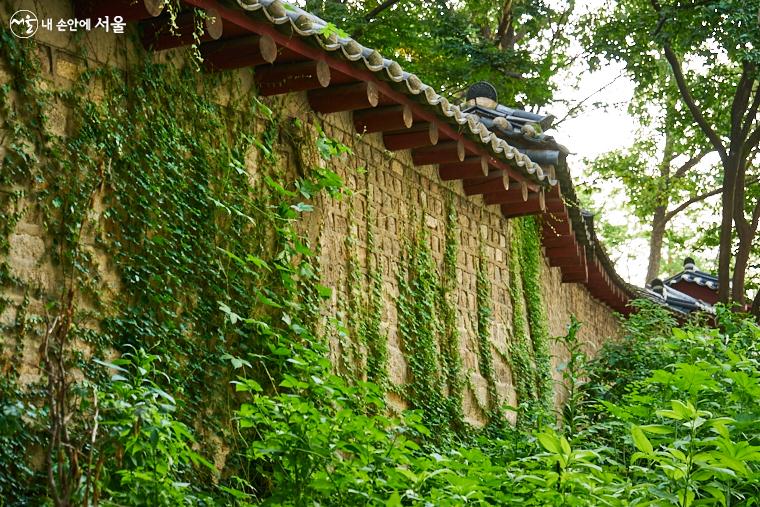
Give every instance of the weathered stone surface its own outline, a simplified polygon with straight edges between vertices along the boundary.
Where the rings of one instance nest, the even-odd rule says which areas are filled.
[[[482,244],[492,288],[494,366],[498,396],[512,404],[517,403],[508,353],[513,336],[512,309],[509,292],[509,246],[512,227],[501,215],[498,206],[485,206],[480,196],[465,196],[459,182],[441,182],[433,166],[414,167],[408,152],[389,153],[383,146],[381,134],[355,135],[349,112],[315,117],[310,111],[305,92],[262,100],[282,118],[300,118],[306,125],[319,121],[326,133],[349,146],[352,152],[329,166],[347,182],[352,194],[341,201],[327,199],[305,227],[320,246],[324,283],[334,288],[333,297],[326,304],[325,313],[338,311],[338,302],[346,300],[347,276],[346,235],[357,237],[356,257],[362,268],[366,268],[367,214],[374,224],[375,252],[382,275],[382,329],[389,339],[389,378],[396,383],[404,383],[409,377],[403,345],[399,336],[396,303],[399,292],[397,275],[405,240],[424,227],[428,233],[435,262],[442,266],[445,245],[446,201],[451,198],[457,210],[459,252],[457,260],[455,293],[452,297],[456,307],[464,374],[470,377],[472,387],[465,390],[463,406],[468,421],[479,426],[486,422],[480,407],[487,403],[487,385],[479,369],[477,327],[476,276],[480,249]],[[581,337],[591,354],[606,340],[619,334],[618,324],[610,309],[596,300],[580,285],[562,284],[559,270],[543,263],[541,277],[541,288],[551,336],[564,334],[572,313],[582,322]],[[10,237],[10,251],[7,260],[14,276],[49,293],[60,289],[54,268],[49,263],[46,250],[50,244],[38,217],[25,217]],[[85,66],[58,49],[69,43],[69,35],[48,34],[41,40],[52,48],[52,86],[67,86]],[[124,59],[114,55],[118,46],[130,45],[128,35],[113,37],[93,33],[86,36],[88,44],[94,48],[92,64],[108,58],[117,63]],[[91,251],[106,291],[116,293],[120,290],[119,274],[106,256],[94,246]],[[294,174],[298,162],[313,167],[325,163],[305,148],[302,153],[293,146],[277,154]],[[37,373],[36,345],[31,343],[24,346],[24,378],[32,381]],[[252,150],[246,158],[251,185],[261,185],[258,169],[259,156]],[[68,110],[55,110],[50,114],[57,134],[66,134]],[[553,345],[554,367],[566,360],[567,351]],[[388,398],[394,411],[406,408],[406,401],[392,393]],[[243,90],[251,85],[250,71],[239,71]],[[221,104],[235,103],[228,89],[218,98]],[[7,309],[0,317],[0,322],[6,323],[13,319],[15,310]],[[333,361],[340,351],[336,343],[331,343],[330,352]],[[250,125],[251,132],[262,133],[264,123]],[[0,68],[0,83],[10,79]],[[97,99],[103,92],[95,88],[92,92]],[[561,401],[562,391],[558,390],[554,400]],[[65,16],[64,10],[59,9],[53,14]],[[560,381],[561,375],[554,370],[554,379]]]

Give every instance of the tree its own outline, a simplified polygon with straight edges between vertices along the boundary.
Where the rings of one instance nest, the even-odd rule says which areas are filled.
[[[649,252],[646,282],[660,275],[663,245],[669,223],[678,215],[711,197],[720,193],[720,184],[710,181],[710,171],[699,165],[711,150],[700,132],[690,128],[689,121],[677,107],[676,91],[664,78],[660,92],[655,96],[646,91],[636,94],[628,110],[638,117],[642,125],[635,142],[628,148],[607,153],[590,162],[588,168],[596,181],[621,183],[629,206],[637,218],[649,226]]]
[[[556,8],[541,0],[506,0],[502,2],[491,2],[480,0],[464,0],[457,2],[438,0],[417,1],[399,0],[352,2],[337,0],[308,0],[308,9],[339,26],[365,45],[376,49],[386,57],[398,60],[406,70],[417,74],[440,93],[458,99],[472,83],[482,80],[490,81],[497,89],[501,102],[524,108],[536,108],[549,104],[556,87],[551,78],[571,64],[574,57],[569,55],[570,16],[575,2],[568,0]]]
[[[760,197],[755,187],[747,188],[747,183],[755,178],[748,172],[751,166],[756,167],[757,148],[760,143],[760,123],[757,118],[760,105],[760,20],[760,0],[610,0],[608,6],[590,18],[593,35],[589,42],[596,55],[626,63],[626,69],[641,90],[658,90],[662,78],[651,70],[665,61],[678,91],[679,101],[689,113],[693,124],[701,131],[720,159],[721,199],[722,204],[718,263],[720,301],[744,304],[746,275],[760,214]]]

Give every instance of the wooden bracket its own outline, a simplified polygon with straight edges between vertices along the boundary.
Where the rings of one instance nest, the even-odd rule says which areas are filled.
[[[359,109],[374,108],[378,103],[379,94],[376,85],[371,82],[355,82],[357,83],[345,84],[322,89],[316,89],[308,92],[307,97],[310,105],[316,112],[325,114]]]
[[[439,143],[435,146],[413,149],[411,152],[412,160],[415,165],[422,165],[463,162],[465,158],[465,152],[464,143],[460,140],[456,141],[450,141]]]
[[[207,70],[225,70],[273,63],[277,56],[277,45],[269,35],[247,35],[240,37],[205,43],[201,45],[200,52]]]
[[[439,165],[438,170],[440,178],[445,181],[470,178],[481,178],[487,176],[488,172],[488,159],[484,156],[478,157],[468,157],[463,162],[444,164]]]
[[[466,195],[476,195],[503,192],[509,189],[509,176],[506,170],[495,170],[490,172],[487,176],[480,178],[466,179],[463,183],[464,191]]]
[[[353,121],[356,131],[361,134],[366,133],[382,132],[406,129],[410,128],[413,123],[413,116],[411,108],[405,105],[398,105],[394,106],[385,106],[372,109],[357,110],[353,112]]]
[[[254,77],[259,89],[260,96],[268,96],[328,87],[330,80],[330,68],[323,60],[310,60],[308,61],[279,64],[257,68]]]
[[[387,132],[383,135],[383,139],[386,149],[393,151],[416,148],[420,148],[437,144],[439,138],[438,129],[436,123],[431,123],[421,122],[404,131]]]

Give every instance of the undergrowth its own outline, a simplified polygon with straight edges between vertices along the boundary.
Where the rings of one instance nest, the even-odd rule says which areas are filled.
[[[3,356],[0,384],[0,505],[502,505],[756,505],[760,496],[760,363],[758,326],[720,308],[715,328],[692,323],[679,328],[663,309],[642,303],[624,324],[625,338],[607,345],[592,362],[585,357],[574,318],[562,341],[571,358],[561,369],[568,399],[559,419],[547,417],[552,393],[547,321],[539,287],[540,253],[535,219],[513,221],[509,262],[513,333],[506,355],[517,383],[518,426],[504,424],[491,351],[492,290],[483,253],[477,267],[478,368],[489,385],[484,411],[497,422],[481,433],[463,423],[464,378],[454,292],[457,282],[458,231],[455,207],[447,202],[442,266],[436,261],[426,232],[408,237],[397,270],[399,333],[410,372],[408,384],[390,387],[387,343],[381,324],[383,305],[381,264],[374,252],[374,216],[366,215],[367,277],[359,273],[358,259],[349,258],[351,297],[343,307],[350,315],[323,315],[323,303],[333,292],[320,283],[319,263],[303,225],[326,198],[341,199],[347,194],[341,178],[327,167],[337,157],[352,155],[348,147],[326,136],[318,124],[276,116],[249,91],[236,89],[237,102],[226,106],[214,101],[216,86],[236,85],[225,81],[200,82],[192,71],[150,62],[126,73],[112,69],[84,69],[81,80],[58,92],[42,85],[29,49],[2,31],[5,61],[17,79],[0,87],[4,131],[11,134],[1,173],[0,285],[24,296],[18,301],[0,300],[0,310],[13,306],[14,322],[2,327]],[[4,260],[10,250],[7,238],[22,216],[20,202],[29,202],[53,243],[50,260],[60,294],[50,294],[14,278]],[[41,355],[39,377],[20,388],[21,359],[25,343],[35,343]],[[46,108],[62,104],[73,111],[70,132],[62,136],[51,130]],[[328,359],[330,343],[339,342],[359,360],[337,369]],[[391,417],[385,394],[395,389],[414,409]],[[288,152],[296,158],[295,174],[284,172],[278,159]],[[102,291],[110,271],[118,272],[118,291]],[[106,91],[101,100],[92,99],[94,82]],[[111,257],[115,266],[102,266],[98,253]],[[246,171],[253,158],[257,174]]]

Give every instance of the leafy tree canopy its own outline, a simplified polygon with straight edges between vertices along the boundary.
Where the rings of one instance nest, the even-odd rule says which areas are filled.
[[[496,86],[501,102],[515,104],[521,107],[542,106],[550,102],[557,86],[550,81],[553,75],[573,62],[568,50],[570,16],[575,2],[561,2],[557,5],[542,0],[494,2],[480,0],[411,2],[407,0],[393,1],[346,2],[335,0],[308,0],[306,4],[309,10],[335,23],[365,45],[376,49],[386,57],[398,60],[406,70],[415,73],[440,92],[455,97],[460,96],[470,84],[485,79]]]

